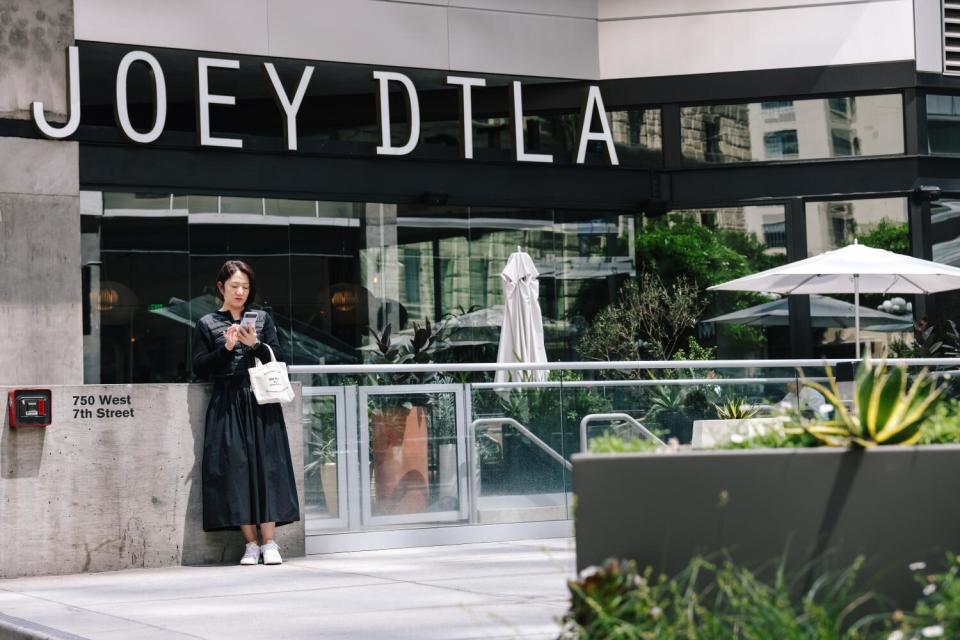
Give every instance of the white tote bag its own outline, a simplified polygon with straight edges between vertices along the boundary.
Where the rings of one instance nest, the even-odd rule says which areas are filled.
[[[270,353],[271,361],[263,365],[258,358],[255,358],[256,366],[248,369],[252,389],[258,404],[285,403],[294,400],[294,393],[288,378],[287,365],[283,362],[277,361],[271,348],[264,343]]]

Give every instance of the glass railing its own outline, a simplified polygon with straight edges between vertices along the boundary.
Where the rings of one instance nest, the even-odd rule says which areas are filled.
[[[708,447],[729,436],[729,415],[749,418],[749,427],[761,431],[791,412],[812,417],[827,408],[824,399],[805,391],[800,379],[827,381],[828,366],[846,403],[852,402],[854,360],[763,360],[759,361],[577,362],[545,364],[539,377],[522,365],[475,364],[290,366],[291,377],[303,384],[304,480],[308,534],[470,524],[497,524],[565,520],[572,518],[571,456],[603,438],[626,442],[647,441],[652,449],[665,443]],[[952,379],[960,370],[960,359],[888,360],[890,364],[906,364],[911,372],[927,368],[946,382],[946,394],[960,396]],[[496,371],[514,372],[512,382],[495,382]]]

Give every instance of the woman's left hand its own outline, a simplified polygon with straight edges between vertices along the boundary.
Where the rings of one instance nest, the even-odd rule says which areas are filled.
[[[254,326],[246,327],[240,324],[238,334],[238,338],[240,342],[249,347],[252,347],[258,343],[258,337]]]

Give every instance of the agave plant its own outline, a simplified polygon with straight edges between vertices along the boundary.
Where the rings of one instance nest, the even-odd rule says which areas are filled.
[[[888,368],[885,359],[877,360],[871,359],[868,354],[860,366],[855,377],[854,410],[849,410],[842,400],[836,381],[828,367],[829,388],[814,381],[804,380],[804,384],[820,392],[833,408],[834,419],[804,427],[809,432],[830,446],[848,446],[871,447],[877,445],[896,444],[913,445],[922,437],[921,426],[934,411],[943,391],[924,369],[910,381],[906,366]]]
[[[727,400],[721,404],[713,404],[719,419],[747,419],[752,418],[757,415],[759,409],[751,405],[744,400],[739,398],[733,398]]]

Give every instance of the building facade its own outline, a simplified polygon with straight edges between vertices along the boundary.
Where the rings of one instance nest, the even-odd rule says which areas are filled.
[[[960,265],[954,221],[960,187],[960,81],[953,73],[955,11],[937,0],[780,1],[610,0],[259,0],[156,3],[143,0],[36,0],[0,8],[0,141],[6,161],[0,175],[1,384],[184,382],[191,379],[189,356],[193,320],[214,307],[213,276],[224,258],[248,259],[260,275],[260,301],[278,320],[290,364],[353,363],[364,361],[370,329],[409,330],[414,321],[455,319],[468,329],[452,358],[494,360],[502,304],[499,271],[518,246],[537,264],[550,359],[577,360],[579,337],[627,280],[645,270],[713,285],[698,274],[742,271],[805,257],[861,239],[926,258]],[[709,300],[694,336],[723,357],[841,356],[853,351],[848,335],[813,327],[806,297],[791,297],[788,327],[715,326],[708,318],[758,303],[757,298],[719,296]],[[956,317],[960,299],[946,295],[914,300],[914,315],[937,322]],[[708,239],[718,253],[700,268],[682,260],[681,237]]]

